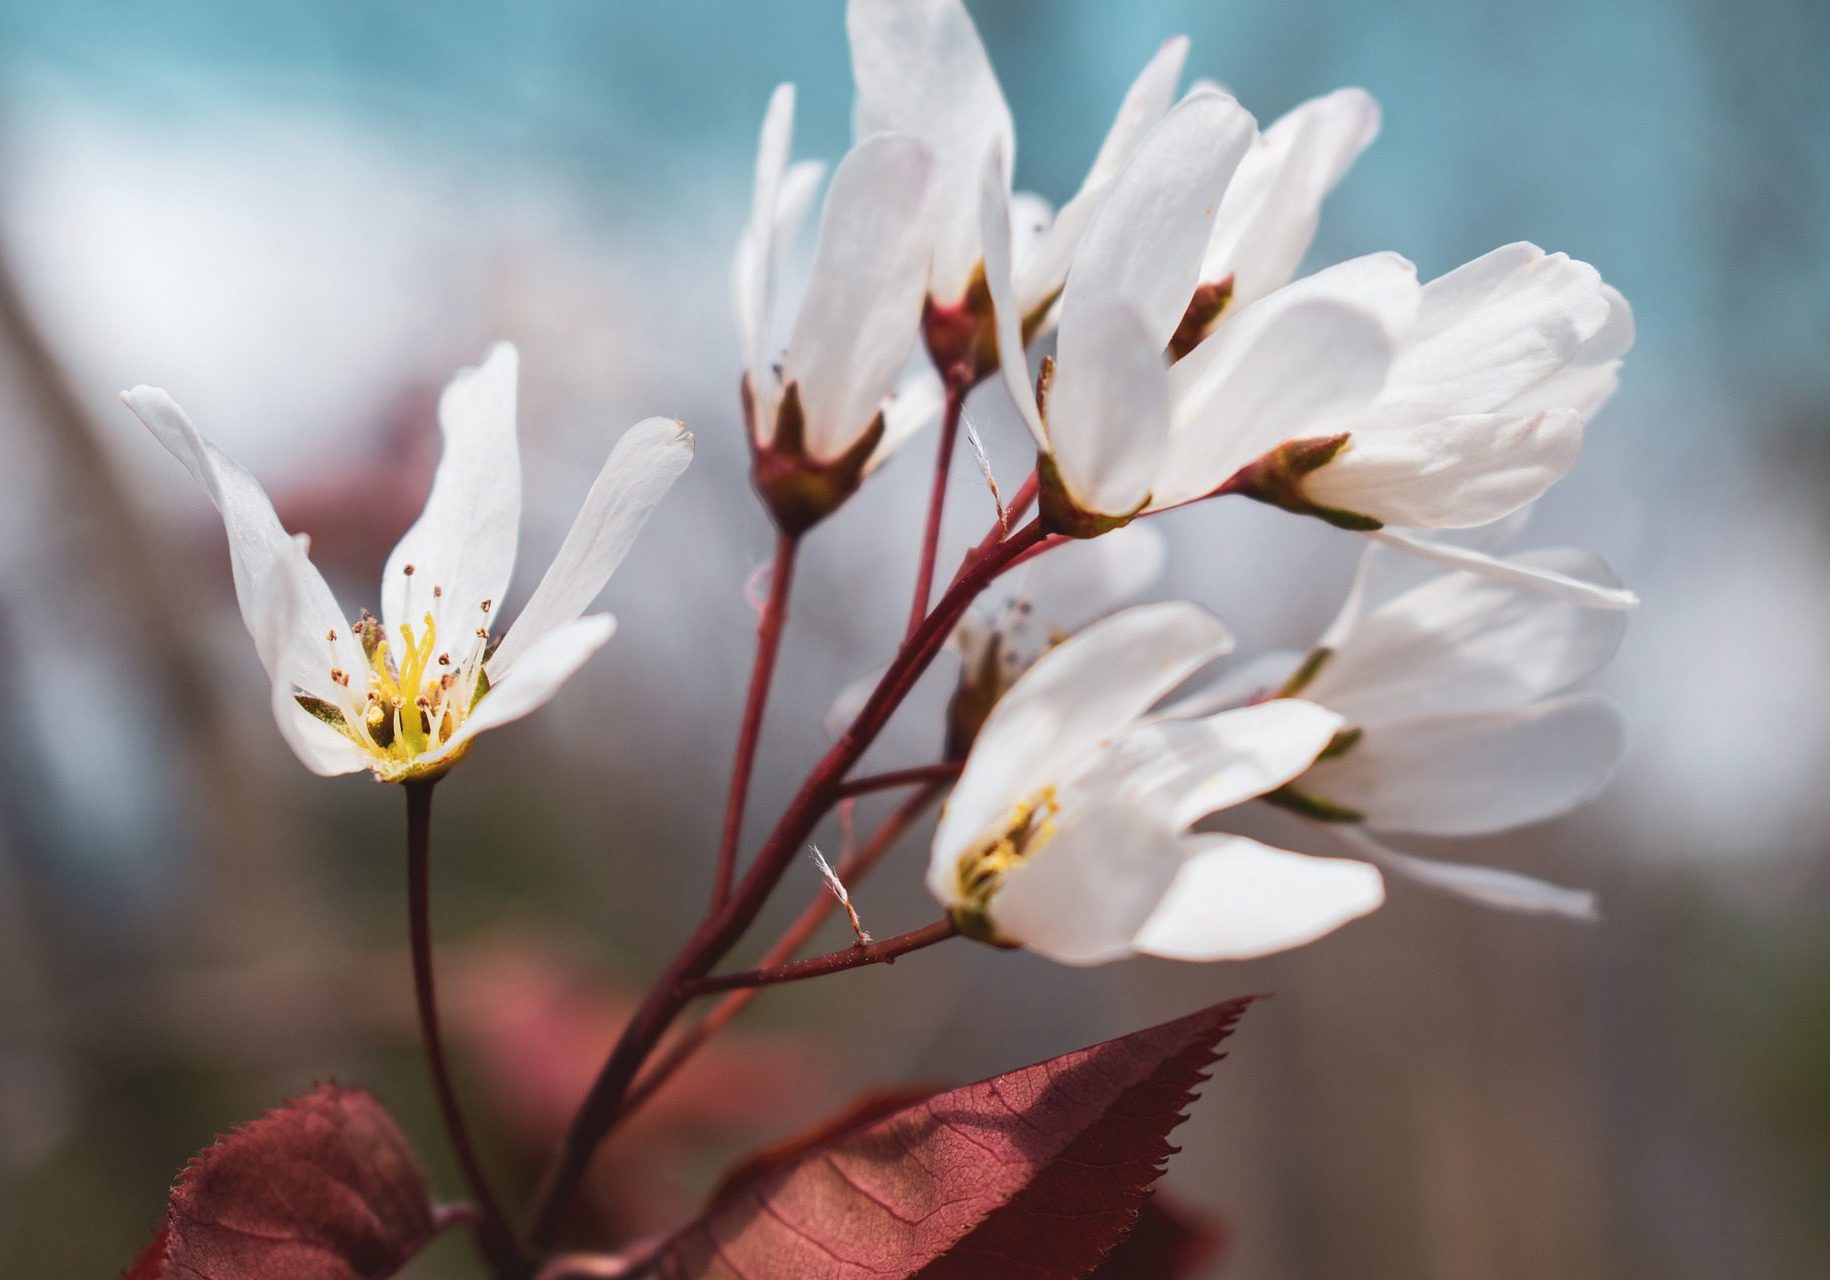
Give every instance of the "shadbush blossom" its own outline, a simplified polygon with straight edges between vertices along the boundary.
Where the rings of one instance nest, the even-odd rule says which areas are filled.
[[[543,706],[615,629],[611,615],[584,613],[627,553],[646,519],[693,457],[693,437],[674,419],[651,418],[628,430],[612,451],[552,564],[512,626],[498,636],[492,628],[514,564],[521,507],[520,467],[515,432],[516,351],[498,343],[478,368],[463,370],[445,390],[438,409],[446,446],[424,512],[391,553],[381,582],[380,613],[350,621],[307,556],[305,540],[286,533],[258,481],[202,435],[165,391],[143,385],[123,394],[125,402],[204,487],[223,517],[241,614],[272,684],[272,710],[283,736],[307,768],[326,776],[368,769],[385,782],[439,774],[461,758],[476,735]]]

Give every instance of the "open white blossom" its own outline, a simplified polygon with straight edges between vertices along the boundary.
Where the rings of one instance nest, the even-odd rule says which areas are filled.
[[[522,498],[515,408],[518,357],[511,345],[497,344],[479,367],[461,371],[445,389],[438,407],[445,448],[424,511],[390,555],[381,586],[380,615],[351,622],[306,554],[305,538],[286,533],[259,482],[200,433],[166,391],[144,385],[122,394],[126,403],[202,485],[224,518],[239,609],[271,682],[272,709],[284,738],[307,767],[326,777],[367,768],[384,782],[436,775],[460,759],[476,735],[540,708],[613,632],[614,618],[584,613],[627,553],[649,515],[691,460],[694,438],[675,419],[653,418],[634,426],[617,442],[548,570],[512,627],[498,637],[491,633],[515,560]]]
[[[1078,192],[1056,212],[1039,196],[1012,192],[1007,175],[1000,192],[1007,229],[996,246],[981,240],[979,184],[988,156],[995,150],[1014,166],[1015,136],[1011,113],[978,33],[961,0],[849,0],[847,22],[857,94],[853,128],[858,139],[886,130],[922,137],[936,157],[933,211],[934,235],[928,292],[939,306],[954,306],[964,300],[987,253],[1007,253],[1014,262],[1013,293],[1028,324],[1036,323],[1059,291],[1075,247],[1115,176],[1139,142],[1172,106],[1188,48],[1185,37],[1166,41],[1132,84]]]
[[[1067,964],[1096,964],[1140,953],[1203,961],[1246,957],[1303,944],[1376,907],[1384,896],[1380,874],[1365,863],[1288,853],[1238,836],[1190,834],[1192,823],[1283,786],[1306,771],[1343,726],[1337,713],[1291,698],[1194,718],[1151,716],[1151,708],[1191,674],[1231,648],[1230,636],[1214,617],[1189,603],[1136,606],[1095,624],[1043,655],[997,702],[975,742],[934,838],[927,883],[965,933],[993,943],[1026,947]]]
[[[1438,574],[1381,548],[1371,548],[1340,615],[1309,654],[1268,654],[1180,707],[1180,715],[1292,696],[1322,705],[1342,716],[1344,729],[1318,763],[1269,799],[1331,828],[1352,850],[1393,871],[1493,905],[1582,916],[1594,913],[1591,896],[1505,871],[1420,858],[1386,848],[1371,831],[1457,836],[1501,831],[1561,815],[1593,797],[1609,780],[1625,748],[1619,712],[1599,697],[1566,692],[1610,660],[1624,632],[1625,615],[1547,596],[1527,584],[1486,579],[1461,572]],[[1502,557],[1504,563],[1612,586],[1606,566],[1588,552],[1560,547]]]
[[[733,302],[744,355],[748,416],[757,449],[785,449],[817,466],[837,464],[863,446],[854,470],[877,450],[884,431],[884,407],[920,331],[931,230],[928,196],[934,165],[930,148],[912,134],[877,131],[861,138],[833,171],[808,278],[783,350],[773,336],[775,280],[785,246],[792,241],[824,172],[816,161],[790,165],[795,97],[793,86],[783,84],[772,95],[761,130],[751,217],[739,241],[733,269]]]

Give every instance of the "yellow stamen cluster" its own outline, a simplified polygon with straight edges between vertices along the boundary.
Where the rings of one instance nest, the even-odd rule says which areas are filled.
[[[1008,872],[1035,854],[1055,835],[1060,807],[1054,786],[1045,786],[1030,797],[1011,806],[1004,816],[958,858],[956,865],[956,895],[952,914],[963,933],[987,941],[996,941],[985,910]]]

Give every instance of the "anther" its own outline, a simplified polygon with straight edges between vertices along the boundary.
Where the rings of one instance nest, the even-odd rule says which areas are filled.
[[[448,666],[452,663],[449,653],[440,653],[437,660],[439,665],[444,666]]]
[[[327,631],[327,640],[334,643],[337,639],[337,632],[334,628]]]
[[[442,586],[435,584],[432,589],[432,594],[435,599],[442,597]]]
[[[480,606],[481,612],[488,613],[492,610],[493,600],[486,599],[481,602]]]
[[[416,572],[416,566],[410,563],[403,566],[403,573],[407,576],[411,576]]]

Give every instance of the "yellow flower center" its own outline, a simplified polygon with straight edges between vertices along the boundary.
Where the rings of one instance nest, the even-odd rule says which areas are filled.
[[[997,941],[987,915],[988,904],[1010,871],[1036,854],[1055,835],[1060,808],[1055,787],[1051,785],[1016,803],[975,842],[960,855],[956,864],[955,902],[951,913],[963,933],[983,941]]]

